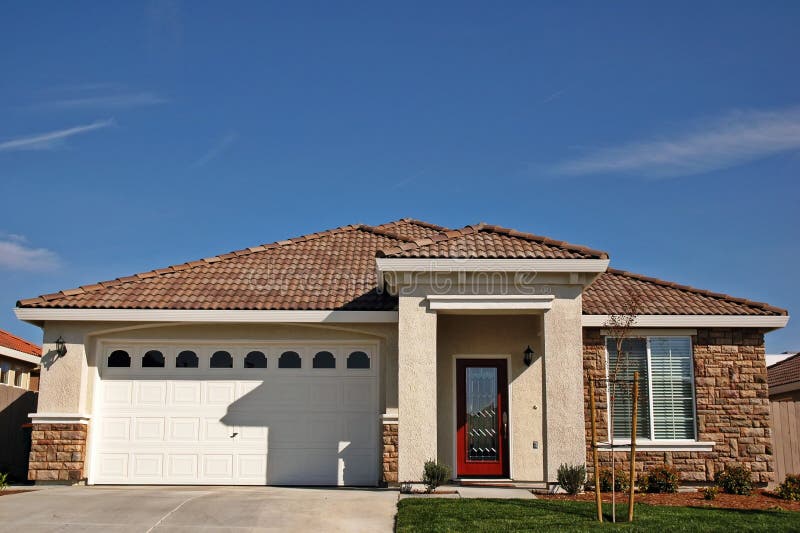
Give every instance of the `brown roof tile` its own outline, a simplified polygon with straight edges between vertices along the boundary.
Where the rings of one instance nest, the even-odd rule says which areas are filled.
[[[28,354],[38,356],[40,357],[42,353],[42,348],[37,345],[8,332],[4,330],[0,330],[0,346],[6,347],[15,350]]]
[[[398,244],[378,251],[378,257],[407,258],[510,258],[533,259],[608,259],[608,253],[588,248],[518,231],[482,223],[456,230],[449,230],[417,239],[412,242]]]
[[[768,381],[769,387],[775,387],[796,382],[800,382],[800,352],[790,357],[772,365],[767,368],[768,376]]]
[[[18,302],[19,307],[74,308],[190,309],[383,310],[396,310],[396,298],[377,290],[375,254],[397,257],[553,258],[607,258],[604,252],[485,224],[454,230],[411,219],[402,219],[378,226],[352,225],[244,249],[213,257],[85,286]],[[643,314],[747,314],[756,315],[787,314],[784,310],[763,304],[611,269],[585,291],[583,302],[585,314],[612,314],[624,312],[620,307],[630,289],[639,290],[645,297]]]
[[[787,315],[787,311],[767,304],[712,292],[615,269],[609,269],[606,273],[601,274],[596,281],[583,292],[583,313],[593,315],[619,314],[625,312],[621,305],[632,291],[639,293],[642,299],[639,314],[652,315]]]

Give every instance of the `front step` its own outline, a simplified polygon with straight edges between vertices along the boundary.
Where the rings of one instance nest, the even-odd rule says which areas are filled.
[[[494,478],[484,479],[478,479],[471,478],[467,479],[455,479],[454,484],[467,487],[503,488],[524,489],[547,492],[549,485],[545,482],[533,482],[517,481],[510,479],[498,479]]]

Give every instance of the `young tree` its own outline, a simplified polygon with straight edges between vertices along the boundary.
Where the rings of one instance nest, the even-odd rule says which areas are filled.
[[[610,389],[609,422],[609,434],[611,449],[612,465],[611,469],[612,511],[612,522],[616,522],[615,495],[616,475],[614,447],[614,409],[620,394],[630,398],[632,403],[632,410],[630,456],[631,469],[630,476],[629,520],[633,520],[633,498],[635,487],[635,441],[638,394],[638,372],[634,372],[634,382],[630,381],[630,353],[626,345],[626,339],[630,338],[642,305],[642,294],[634,289],[628,289],[625,296],[622,300],[622,313],[610,315],[604,327],[607,336],[613,339],[616,355],[613,366],[608,367],[607,385]]]

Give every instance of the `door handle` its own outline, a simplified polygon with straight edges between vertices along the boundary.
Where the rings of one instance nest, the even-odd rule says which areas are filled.
[[[235,438],[238,434],[238,432],[234,432],[234,433],[231,434],[233,435],[230,435],[230,438]]]
[[[507,412],[504,412],[502,416],[503,421],[504,433],[504,438],[508,440],[508,416]]]

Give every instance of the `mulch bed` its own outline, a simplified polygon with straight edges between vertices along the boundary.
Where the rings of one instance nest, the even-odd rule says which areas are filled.
[[[756,490],[749,496],[731,495],[720,492],[714,500],[705,500],[702,492],[681,492],[673,494],[636,494],[635,502],[653,505],[695,507],[703,507],[727,509],[764,510],[784,509],[782,510],[800,511],[800,501],[789,501],[778,498],[772,492],[765,490]],[[587,492],[574,496],[564,494],[550,495],[541,495],[537,494],[537,498],[546,499],[580,501],[595,501],[595,492]],[[628,494],[617,493],[616,498],[617,504],[627,504]],[[603,493],[603,502],[611,503],[611,494]]]
[[[21,493],[30,492],[33,490],[20,489],[16,489],[18,490],[4,490],[0,491],[0,496],[4,496]]]

